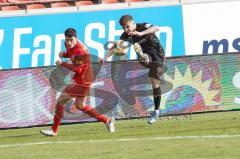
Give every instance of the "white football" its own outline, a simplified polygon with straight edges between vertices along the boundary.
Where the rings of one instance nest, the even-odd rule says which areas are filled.
[[[116,42],[116,48],[114,50],[114,54],[118,56],[121,56],[126,55],[129,49],[129,45],[130,47],[129,43],[123,40],[119,40],[117,41]]]

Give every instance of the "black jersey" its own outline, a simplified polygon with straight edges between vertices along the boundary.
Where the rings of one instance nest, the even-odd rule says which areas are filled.
[[[162,47],[158,38],[155,34],[156,33],[150,34],[148,34],[140,37],[138,36],[130,36],[125,32],[123,32],[120,38],[122,40],[130,42],[132,44],[137,43],[135,42],[139,43],[144,53],[153,54],[154,54],[163,58],[164,58],[164,52]],[[137,23],[136,26],[136,31],[141,32],[148,29],[149,28],[153,26],[153,25],[146,23]]]

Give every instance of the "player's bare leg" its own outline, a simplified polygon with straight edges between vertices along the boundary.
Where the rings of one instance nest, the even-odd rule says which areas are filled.
[[[151,114],[150,119],[149,117],[148,123],[151,124],[155,123],[158,119],[159,114],[160,112],[159,107],[160,109],[161,96],[160,81],[160,80],[153,78],[151,78],[152,88],[153,86],[153,90],[154,106],[155,104],[154,110]]]
[[[62,93],[58,99],[57,102],[57,104],[55,112],[54,119],[53,118],[54,122],[53,125],[50,129],[42,130],[40,132],[45,135],[48,136],[57,136],[58,132],[58,128],[64,115],[64,109],[65,109],[64,105],[73,98],[73,96],[72,98],[69,94],[65,93]]]
[[[110,133],[115,132],[115,125],[114,127],[115,119],[112,117],[107,117],[103,114],[99,113],[96,109],[88,105],[86,105],[86,103],[87,97],[77,97],[75,103],[76,107],[80,110],[92,117],[98,120],[99,121],[103,122],[106,126],[107,129]]]

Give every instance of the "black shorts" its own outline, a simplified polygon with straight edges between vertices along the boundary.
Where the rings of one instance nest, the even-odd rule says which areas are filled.
[[[160,79],[161,75],[166,71],[166,65],[165,67],[166,61],[166,59],[164,55],[164,51],[162,48],[161,52],[155,52],[153,51],[150,53],[151,52],[147,53],[143,53],[148,56],[149,60],[149,63],[147,64],[142,62],[138,62],[145,67],[149,68],[149,70],[148,77],[158,79]]]

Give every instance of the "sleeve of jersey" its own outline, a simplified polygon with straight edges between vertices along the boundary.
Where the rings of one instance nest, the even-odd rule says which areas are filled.
[[[64,58],[69,58],[70,57],[67,51],[66,53],[65,51]]]
[[[120,40],[124,40],[124,36],[123,33],[120,37]]]
[[[126,37],[126,33],[124,33],[120,36],[120,40],[124,40],[124,42],[127,38]]]
[[[84,67],[86,67],[86,64],[79,65],[77,66],[72,65],[74,64],[69,64],[65,62],[64,63],[63,61],[62,66],[67,68],[68,69],[76,73],[81,73],[82,72]]]
[[[132,39],[129,38],[126,33],[124,33],[120,36],[120,40],[127,41],[131,43],[132,43]]]
[[[143,23],[141,24],[142,26],[145,30],[148,29],[154,25],[147,23]]]

